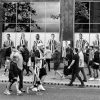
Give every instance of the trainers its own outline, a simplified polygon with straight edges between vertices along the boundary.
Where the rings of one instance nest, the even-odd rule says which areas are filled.
[[[37,92],[38,90],[35,86],[32,90],[33,92]]]
[[[93,77],[88,80],[91,81],[95,79]]]
[[[5,90],[4,94],[9,95],[11,94],[9,90]]]
[[[38,91],[39,90],[45,91],[45,87],[44,89],[43,85],[39,85],[38,87]]]
[[[21,91],[17,91],[17,95],[21,95],[23,93]]]

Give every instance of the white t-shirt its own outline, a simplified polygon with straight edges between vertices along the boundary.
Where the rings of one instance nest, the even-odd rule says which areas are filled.
[[[12,58],[13,56],[17,56],[18,58],[18,64],[17,62],[18,68],[22,70],[23,68],[23,59],[22,54],[18,51],[16,52],[13,53],[13,51],[10,57]]]
[[[46,59],[51,59],[52,52],[50,51],[52,50],[46,49],[44,53]]]
[[[79,54],[79,67],[84,67],[84,56],[82,52],[82,50]]]

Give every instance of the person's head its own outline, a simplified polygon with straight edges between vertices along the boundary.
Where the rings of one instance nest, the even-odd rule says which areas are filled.
[[[96,34],[96,39],[99,40],[99,34]]]
[[[82,39],[82,33],[79,34],[79,39]]]
[[[49,46],[46,46],[46,49],[49,49]]]
[[[39,40],[40,39],[40,35],[38,34],[36,34],[36,40]]]
[[[76,47],[74,50],[74,54],[77,54],[78,53],[78,49]]]
[[[20,45],[18,45],[17,48],[18,51],[20,49]]]
[[[94,51],[99,51],[99,47],[96,46],[94,49],[96,50]]]
[[[93,46],[90,46],[89,49],[92,50],[93,50]]]
[[[10,60],[10,57],[6,57],[6,60]]]
[[[25,34],[23,32],[21,35],[22,40],[23,39],[25,39]]]
[[[55,34],[51,34],[51,39],[54,40],[55,36]]]
[[[12,52],[16,52],[18,50],[14,47],[12,47]]]
[[[17,56],[13,56],[12,61],[17,63],[18,59],[18,57]]]
[[[7,38],[9,41],[10,37],[10,34],[7,34]]]

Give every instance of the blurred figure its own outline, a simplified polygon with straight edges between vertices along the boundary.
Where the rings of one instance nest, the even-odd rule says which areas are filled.
[[[63,76],[58,70],[58,69],[60,65],[60,57],[61,57],[60,53],[56,47],[56,49],[54,53],[53,52],[52,58],[54,63],[54,67],[55,75],[58,74],[61,78],[62,80]]]
[[[50,62],[52,54],[52,53],[48,46],[46,46],[46,49],[44,53],[44,56],[46,60],[46,62],[48,65],[48,71],[50,71]]]
[[[93,77],[88,80],[92,80],[97,79],[99,78],[99,74],[98,70],[99,72],[100,59],[99,54],[99,50],[98,52],[99,48],[97,47],[95,47],[94,58],[93,57],[93,62],[92,66],[93,70],[94,74],[93,72]]]
[[[25,38],[25,34],[23,33],[22,32],[20,42],[20,46],[23,47],[23,44],[27,49],[28,46],[28,42]]]
[[[82,50],[80,48],[79,55],[79,66],[80,70],[83,75],[83,79],[84,77],[83,81],[86,82],[87,82],[86,73],[85,75],[84,66],[85,68],[84,63],[84,55]]]
[[[33,49],[35,46],[36,48],[39,43],[43,43],[41,39],[40,41],[40,35],[38,34],[36,34],[36,39],[35,42],[34,40]]]
[[[55,39],[55,34],[51,34],[51,38],[48,42],[49,49],[50,49],[53,54],[56,49],[57,45],[57,41]]]
[[[78,50],[82,49],[84,53],[84,50],[87,48],[85,47],[90,45],[89,44],[85,39],[83,39],[82,33],[80,33],[79,36],[79,40],[76,41],[76,48],[78,48]]]
[[[93,73],[92,68],[94,55],[94,51],[93,46],[90,46],[89,53],[89,59],[88,68],[89,72],[88,76],[89,74],[91,78],[93,77]]]
[[[22,54],[24,63],[23,64],[23,72],[25,69],[27,73],[25,74],[28,76],[29,76],[29,72],[31,72],[32,74],[32,72],[29,68],[28,64],[29,58],[29,50],[25,47],[27,46],[23,45],[23,49]]]
[[[10,39],[10,34],[7,34],[7,40],[5,41],[4,42],[3,46],[6,50],[5,56],[8,57],[10,57],[11,52],[11,48],[14,46],[14,42]]]

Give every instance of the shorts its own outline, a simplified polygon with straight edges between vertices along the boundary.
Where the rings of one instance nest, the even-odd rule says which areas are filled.
[[[97,65],[93,63],[92,66],[93,69],[97,69],[98,70],[99,69],[99,65]]]
[[[47,75],[46,70],[45,68],[41,68],[39,73],[39,77],[41,80],[43,76]]]

